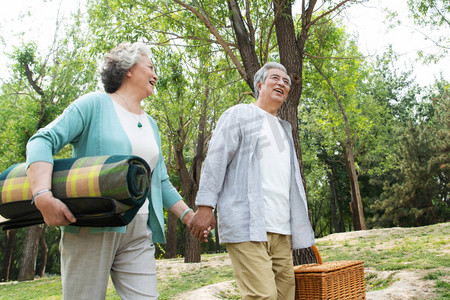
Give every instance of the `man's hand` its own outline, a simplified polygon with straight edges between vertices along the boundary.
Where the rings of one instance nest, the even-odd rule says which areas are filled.
[[[47,225],[62,226],[68,225],[77,221],[72,213],[69,209],[63,202],[56,198],[54,198],[51,192],[47,192],[37,196],[34,203],[44,217],[44,221]]]
[[[206,206],[199,206],[197,211],[192,219],[189,227],[190,233],[200,241],[207,241],[207,236],[212,229],[214,229],[216,221],[214,215],[212,207]]]

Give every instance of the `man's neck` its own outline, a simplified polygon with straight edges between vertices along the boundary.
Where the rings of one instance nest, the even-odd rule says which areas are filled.
[[[253,104],[259,107],[265,111],[275,116],[277,116],[277,114],[279,107],[278,105],[270,105],[266,103],[265,103],[259,99]]]

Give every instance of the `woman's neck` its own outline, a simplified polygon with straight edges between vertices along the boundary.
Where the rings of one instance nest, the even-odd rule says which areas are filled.
[[[113,100],[130,112],[136,114],[140,114],[142,113],[142,109],[140,105],[142,99],[131,94],[122,89],[118,89],[117,91],[111,94]]]

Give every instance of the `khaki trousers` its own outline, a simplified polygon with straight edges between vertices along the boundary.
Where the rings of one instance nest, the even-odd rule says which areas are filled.
[[[231,259],[238,288],[244,300],[256,299],[260,300],[264,299],[271,300],[293,300],[295,296],[295,278],[292,259],[291,240],[290,236],[271,233],[267,233],[268,237],[268,242],[257,242],[227,243],[226,247]]]
[[[126,233],[111,232],[89,233],[89,228],[81,228],[80,232],[76,234],[62,232],[60,247],[61,255],[61,273],[63,289],[63,298],[67,300],[78,299],[101,300],[105,299],[109,277],[110,275],[115,288],[121,299],[158,299],[157,287],[156,266],[154,257],[155,249],[152,239],[152,234],[147,225],[148,214],[138,214],[128,226]]]

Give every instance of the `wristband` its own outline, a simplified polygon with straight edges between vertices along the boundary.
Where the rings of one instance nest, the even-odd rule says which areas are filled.
[[[35,199],[37,196],[46,192],[53,191],[49,188],[45,189],[44,189],[40,191],[39,191],[33,195],[31,200],[31,204],[34,204]]]
[[[190,208],[187,209],[181,214],[180,219],[183,223],[183,219],[186,214],[191,211],[194,211]]]

